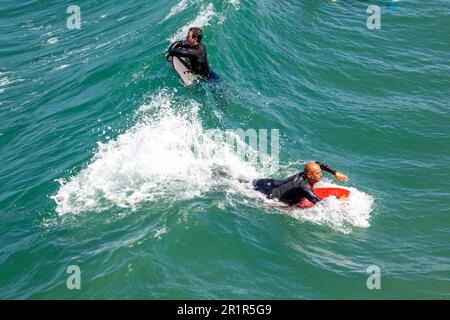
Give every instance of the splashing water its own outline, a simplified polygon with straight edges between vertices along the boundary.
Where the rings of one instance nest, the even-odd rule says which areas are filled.
[[[165,18],[164,21],[181,12],[182,12],[189,7],[188,6],[191,4],[191,1],[187,0],[181,0],[180,2],[173,6],[170,10],[170,11]]]
[[[188,8],[194,4],[205,7],[205,1],[193,0],[182,0],[170,8],[170,11],[166,16],[163,21],[165,21],[178,14],[185,11]],[[235,10],[239,10],[240,8],[240,1],[238,0],[227,0],[229,1],[225,1],[233,6]],[[199,16],[201,16],[203,11],[201,11]],[[212,2],[208,4],[212,6]]]
[[[62,179],[58,180],[61,186],[57,194],[51,197],[57,204],[56,210],[60,215],[88,211],[104,211],[114,206],[136,210],[143,203],[157,200],[176,201],[195,198],[220,186],[222,190],[261,202],[267,207],[276,207],[282,212],[302,221],[307,221],[321,225],[327,225],[343,232],[350,232],[352,227],[367,228],[373,205],[373,197],[351,187],[351,195],[348,205],[342,206],[342,202],[334,198],[326,199],[313,208],[288,210],[278,208],[280,204],[275,201],[265,199],[263,195],[249,188],[250,184],[245,185],[238,182],[238,178],[249,180],[263,176],[266,168],[247,161],[236,153],[229,141],[217,139],[217,132],[213,130],[205,130],[198,115],[200,105],[194,100],[180,102],[167,90],[162,90],[151,98],[149,103],[141,106],[136,112],[137,122],[134,126],[116,139],[105,143],[98,143],[98,150],[89,165],[76,175],[66,180]],[[337,186],[326,182],[320,182],[317,186]],[[245,144],[238,136],[233,136],[235,142]],[[250,153],[257,154],[259,152],[246,146]],[[235,197],[231,197],[227,202],[240,201]]]
[[[177,105],[172,96],[165,90],[154,96],[150,103],[141,107],[138,111],[139,119],[137,124],[116,139],[105,144],[98,142],[98,150],[90,164],[77,175],[66,180],[59,180],[61,186],[57,194],[51,197],[57,204],[57,212],[61,214],[85,211],[102,211],[114,206],[135,209],[143,202],[166,198],[175,201],[199,196],[216,185],[218,180],[212,178],[219,167],[229,178],[245,177],[249,179],[258,175],[257,170],[238,156],[226,142],[217,141],[209,131],[205,131],[198,116],[199,104],[192,100],[183,105]]]
[[[170,42],[172,43],[185,37],[190,27],[195,27],[193,26],[202,28],[205,26],[209,25],[210,22],[213,18],[218,16],[218,14],[214,11],[214,7],[212,3],[210,3],[200,11],[199,15],[193,20],[189,22],[189,23],[178,29],[178,30],[174,35],[169,38]]]

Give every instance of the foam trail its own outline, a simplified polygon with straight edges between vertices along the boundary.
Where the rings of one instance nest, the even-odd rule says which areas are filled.
[[[14,80],[13,74],[10,72],[0,72],[0,93],[4,92],[10,85],[15,83],[24,81],[24,79],[19,79],[21,78],[15,79]]]
[[[8,78],[6,73],[1,73],[0,71],[0,93],[2,93],[5,89],[6,86],[12,83]]]
[[[178,14],[184,11],[194,3],[195,3],[200,6],[203,1],[196,0],[198,1],[192,0],[181,0],[180,2],[176,4],[171,8],[169,13],[166,16],[161,22],[165,21]],[[228,0],[230,1],[226,1],[233,6],[235,10],[239,10],[240,8],[240,0]]]
[[[228,2],[233,5],[236,10],[239,10],[240,8],[240,0],[229,0]]]
[[[214,7],[212,3],[211,3],[207,5],[207,7],[200,11],[200,12],[196,19],[193,20],[184,26],[179,29],[178,30],[173,36],[169,38],[170,42],[172,43],[185,37],[190,27],[195,27],[193,26],[202,28],[205,26],[209,25],[211,19],[215,17],[217,17],[217,13],[214,11]]]
[[[239,156],[224,142],[220,142],[213,138],[210,132],[204,130],[198,116],[199,104],[194,101],[190,101],[184,105],[178,102],[165,90],[153,97],[150,103],[141,107],[137,114],[142,117],[136,125],[116,139],[105,144],[98,142],[99,148],[90,164],[78,174],[66,180],[59,180],[60,187],[56,195],[51,197],[57,204],[56,210],[60,215],[68,213],[77,213],[85,211],[102,211],[115,206],[136,210],[142,203],[162,199],[173,201],[198,197],[222,183],[220,179],[211,179],[218,168],[227,173],[227,179],[235,179],[239,177],[252,178],[258,176],[257,170]]]
[[[164,19],[164,21],[181,12],[188,8],[188,7],[191,3],[191,1],[189,0],[181,0],[181,1],[172,7],[170,11]]]

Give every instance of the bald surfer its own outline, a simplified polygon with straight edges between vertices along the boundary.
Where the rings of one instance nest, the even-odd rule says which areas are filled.
[[[324,163],[316,162],[310,162],[305,165],[304,170],[283,180],[267,179],[258,179],[253,181],[253,185],[256,190],[261,192],[271,199],[277,199],[282,202],[292,206],[298,203],[304,199],[308,200],[314,204],[318,202],[322,199],[313,192],[314,185],[320,181],[322,177],[322,170],[332,174],[337,179],[343,181],[348,181],[348,177],[342,173],[334,170]]]
[[[172,43],[165,55],[167,62],[170,56],[186,58],[189,62],[189,67],[192,73],[201,76],[205,79],[218,79],[218,77],[210,68],[208,61],[206,49],[205,45],[201,42],[203,37],[203,30],[197,27],[193,27],[189,29],[187,37],[184,41],[179,41]]]

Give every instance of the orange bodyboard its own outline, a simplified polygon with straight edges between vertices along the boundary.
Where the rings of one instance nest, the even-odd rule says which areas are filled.
[[[340,188],[335,188],[328,187],[324,188],[314,188],[313,190],[317,196],[318,196],[323,199],[328,198],[326,197],[334,196],[343,201],[347,201],[350,195],[350,191],[346,189]],[[304,208],[308,208],[314,206],[314,204],[305,198],[303,198],[297,205],[297,207]]]

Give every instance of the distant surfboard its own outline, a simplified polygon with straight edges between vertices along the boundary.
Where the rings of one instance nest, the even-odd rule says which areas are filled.
[[[177,56],[172,56],[172,63],[173,67],[180,77],[183,82],[186,86],[190,86],[191,85],[198,80],[199,76],[195,74],[192,73],[188,66],[188,63],[183,58],[175,57]]]

